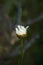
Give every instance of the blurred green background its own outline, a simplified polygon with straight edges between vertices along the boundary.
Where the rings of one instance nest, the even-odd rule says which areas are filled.
[[[13,49],[17,47],[20,43],[20,39],[17,37],[14,29],[16,24],[23,24],[26,25],[24,26],[29,25],[31,27],[28,29],[28,34],[27,39],[26,37],[24,41],[27,43],[28,42],[28,44],[31,39],[33,37],[31,36],[37,33],[39,34],[39,39],[36,39],[36,41],[32,43],[35,43],[31,45],[24,54],[22,65],[43,65],[43,0],[0,0],[0,65],[18,65],[19,56],[18,55],[16,56],[11,57],[10,55],[10,58],[7,58],[8,55],[7,54],[12,51],[13,51]],[[14,37],[12,36],[13,32],[14,30]],[[28,21],[28,20],[31,20],[32,22]],[[27,23],[29,22],[30,24],[30,25]],[[26,39],[27,41],[27,42],[25,41]]]

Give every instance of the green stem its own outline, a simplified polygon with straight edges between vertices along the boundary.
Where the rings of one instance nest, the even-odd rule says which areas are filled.
[[[21,53],[19,61],[19,65],[22,65],[24,54],[24,39],[22,37],[21,42]]]

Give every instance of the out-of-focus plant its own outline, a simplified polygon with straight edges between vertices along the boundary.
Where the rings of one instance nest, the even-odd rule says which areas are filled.
[[[24,52],[24,39],[27,35],[27,30],[29,26],[28,25],[25,29],[25,27],[21,25],[18,25],[16,29],[16,35],[20,38],[21,42],[21,58],[20,56],[21,59],[19,61],[20,65],[22,65],[23,58]]]
[[[27,60],[26,62],[27,62],[26,64],[28,65],[28,64],[30,65],[32,65],[31,63],[30,64],[28,62],[31,62],[31,59],[32,59],[33,63],[35,62],[33,60],[32,58],[34,56],[34,59],[36,59],[37,60],[36,65],[37,65],[37,62],[39,62],[40,61],[39,59],[41,58],[43,53],[41,53],[42,49],[41,48],[43,48],[42,46],[43,46],[42,44],[43,44],[43,15],[41,15],[43,13],[43,3],[42,0],[33,0],[31,1],[31,0],[22,0],[22,3],[21,0],[0,0],[0,22],[1,24],[0,24],[1,26],[0,27],[1,34],[0,34],[0,54],[2,53],[4,55],[5,51],[7,53],[8,52],[8,56],[6,56],[6,53],[5,55],[4,58],[7,57],[6,59],[8,58],[9,55],[9,58],[13,59],[11,57],[13,57],[14,58],[14,56],[18,56],[20,54],[20,49],[19,49],[21,47],[21,45],[19,45],[21,43],[22,45],[23,39],[22,40],[20,39],[20,41],[16,42],[17,41],[17,38],[14,29],[16,24],[20,24],[23,23],[24,26],[29,25],[31,29],[32,28],[32,30],[31,30],[30,32],[28,31],[28,38],[25,39],[26,42],[25,43],[26,43],[26,45],[24,45],[24,49],[26,51],[27,49],[29,49],[29,51],[28,51],[29,54],[31,52],[32,55],[32,52],[33,52],[33,56],[27,55],[26,57],[25,60]],[[39,36],[40,36],[40,39],[38,43],[35,42],[36,39],[35,38],[37,35],[35,33],[37,33],[37,31]],[[11,53],[9,52],[9,48],[10,48]],[[33,43],[36,43],[36,45],[35,44],[32,46]],[[39,49],[36,47],[39,46]],[[32,48],[32,50],[30,50],[30,48]],[[10,47],[13,47],[13,49],[11,48]],[[17,44],[17,46],[14,45]],[[4,62],[7,62],[7,61],[4,61]],[[6,16],[4,17],[5,14]],[[30,37],[32,37],[32,39]],[[29,40],[27,41],[27,39]],[[8,46],[7,48],[6,46]],[[34,48],[32,48],[34,46]],[[41,49],[41,51],[39,49]],[[4,65],[6,65],[5,63]],[[4,30],[4,33],[3,33]],[[13,35],[14,32],[14,35]],[[35,37],[34,34],[35,34]],[[38,52],[37,49],[38,49]],[[7,64],[10,65],[10,64]],[[14,24],[12,25],[12,24]],[[31,31],[33,31],[31,32]],[[33,37],[32,36],[33,35]],[[20,41],[22,41],[20,42]],[[27,52],[26,53],[27,54]],[[34,53],[36,53],[34,54]],[[41,61],[41,62],[43,62]],[[39,64],[40,65],[40,63]],[[17,28],[18,29],[18,28]],[[30,30],[30,29],[29,29]],[[30,33],[30,34],[29,34]],[[31,39],[31,40],[30,40]],[[30,41],[30,42],[29,42]],[[32,47],[31,47],[32,46]],[[9,48],[8,48],[9,47]],[[41,47],[41,48],[40,47]],[[39,52],[39,53],[38,53]],[[35,55],[36,54],[36,55]],[[2,55],[1,55],[2,56]],[[37,59],[38,58],[38,59]],[[27,59],[28,59],[28,60]],[[24,61],[23,61],[24,62]],[[10,62],[11,63],[11,62]],[[24,64],[25,64],[25,63]],[[34,64],[33,65],[34,65]]]

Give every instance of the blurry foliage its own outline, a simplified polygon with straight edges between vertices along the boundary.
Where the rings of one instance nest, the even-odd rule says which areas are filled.
[[[32,45],[32,47],[31,47],[26,51],[25,55],[24,54],[23,65],[43,65],[43,21],[38,22],[31,25],[30,25],[30,29],[28,29],[28,36],[27,36],[27,40],[30,40],[32,35],[33,34],[37,32],[40,34],[40,39],[36,41],[34,45]],[[43,0],[23,0],[21,2],[22,3],[22,19],[21,22],[24,22],[25,23],[27,21],[27,19],[33,19],[35,18],[41,14],[41,12],[43,12]],[[19,2],[19,0],[0,0],[0,5],[4,6],[5,9],[4,11],[4,15],[2,16],[2,18],[5,18],[3,17],[5,15],[7,16],[8,15],[11,18],[12,21],[13,22],[15,23],[15,20],[17,15],[18,9],[17,7],[18,7],[18,2]],[[9,51],[12,51],[12,49],[14,49],[14,47],[16,47],[17,45],[20,44],[20,40],[18,42],[15,42],[15,44],[13,45],[12,46],[7,42],[6,38],[2,30],[2,33],[0,34],[0,54],[2,55],[3,58],[3,54],[7,54]],[[11,62],[11,65],[15,63],[16,64],[18,62],[18,57],[16,57],[17,58],[15,62],[15,57],[14,57],[10,59],[12,62]],[[2,25],[0,26],[0,32],[4,26],[4,25],[7,20],[4,20],[2,19],[3,22],[2,22]],[[6,62],[6,61],[4,61],[4,59],[2,58],[3,61]],[[8,45],[8,47],[6,47]],[[5,26],[5,27],[7,27]],[[1,62],[1,60],[0,61]],[[4,23],[4,24],[3,24]],[[7,24],[6,24],[7,25]],[[11,46],[11,47],[10,46]],[[1,64],[0,65],[1,65]]]

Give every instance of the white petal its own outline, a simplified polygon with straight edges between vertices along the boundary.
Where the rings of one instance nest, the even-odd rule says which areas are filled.
[[[20,25],[17,26],[20,31]]]
[[[16,34],[19,34],[19,31],[16,27]]]
[[[28,29],[30,27],[28,26],[25,28]]]
[[[21,29],[24,31],[26,31],[26,28],[23,26],[21,26]]]

